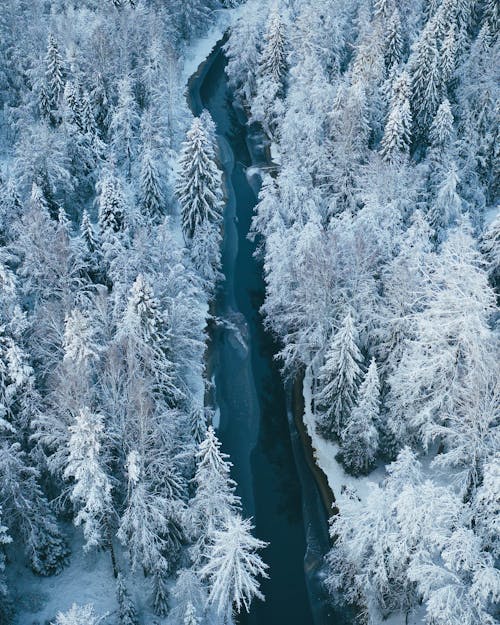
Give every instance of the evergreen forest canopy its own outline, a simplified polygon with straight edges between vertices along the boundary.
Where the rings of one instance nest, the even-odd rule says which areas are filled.
[[[204,364],[210,304],[220,283],[224,187],[214,123],[206,111],[195,119],[186,107],[182,69],[187,54],[225,9],[242,4],[225,45],[228,80],[238,102],[269,139],[272,162],[264,175],[251,235],[258,238],[268,292],[262,311],[268,329],[279,338],[284,377],[311,373],[316,436],[335,444],[344,470],[362,479],[376,468],[383,476],[366,499],[353,492],[331,524],[333,545],[325,563],[332,600],[341,597],[358,608],[362,622],[377,625],[390,614],[408,614],[422,605],[421,618],[429,625],[493,625],[499,617],[499,503],[500,477],[498,319],[500,265],[498,56],[499,7],[496,0],[105,0],[7,0],[0,13],[0,288],[0,624],[12,624],[27,565],[38,576],[58,575],[85,554],[105,554],[111,565],[117,610],[106,619],[120,625],[157,621],[177,625],[227,625],[261,593],[258,579],[267,576],[264,543],[252,535],[252,522],[245,518],[205,401]],[[94,606],[74,604],[51,615],[54,625],[93,625],[104,622]],[[145,580],[140,606],[135,604],[131,587],[137,573]]]
[[[283,374],[294,377],[305,371],[310,379],[316,436],[331,443],[346,473],[360,477],[386,465],[385,476],[363,501],[353,490],[330,525],[334,545],[327,559],[329,589],[359,608],[362,622],[378,625],[389,615],[419,612],[418,621],[434,625],[493,625],[499,617],[500,575],[498,570],[500,481],[498,308],[500,280],[499,143],[499,4],[494,0],[294,0],[247,4],[226,45],[229,80],[252,121],[260,123],[269,138],[274,166],[264,177],[252,233],[259,238],[268,289],[263,310],[268,328],[281,339]]]

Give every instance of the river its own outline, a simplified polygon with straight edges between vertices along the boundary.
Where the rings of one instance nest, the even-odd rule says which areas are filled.
[[[265,288],[261,263],[254,255],[256,244],[247,238],[260,182],[258,175],[250,175],[250,167],[268,165],[259,128],[248,127],[243,112],[235,108],[225,73],[226,60],[220,42],[189,83],[189,103],[194,114],[198,116],[205,107],[216,123],[221,162],[224,170],[227,192],[222,259],[225,280],[215,302],[214,313],[217,319],[212,336],[210,355],[215,387],[215,401],[219,409],[217,428],[224,452],[230,454],[233,464],[232,475],[237,482],[245,516],[253,517],[256,537],[271,543],[261,554],[269,567],[270,579],[262,581],[262,590],[266,597],[266,602],[254,601],[249,614],[242,614],[237,621],[241,625],[346,625],[353,621],[347,613],[328,604],[321,583],[323,557],[329,547],[327,516],[315,479],[306,461],[305,451],[292,417],[291,392],[285,391],[274,356],[280,350],[271,335],[265,331],[259,310],[264,300]]]

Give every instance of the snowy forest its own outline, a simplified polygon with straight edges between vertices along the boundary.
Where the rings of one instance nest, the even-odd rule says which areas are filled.
[[[250,232],[265,279],[265,301],[260,310],[265,328],[279,346],[277,357],[283,380],[302,385],[310,447],[336,498],[329,522],[330,545],[323,562],[323,584],[332,604],[352,606],[354,624],[494,625],[500,618],[500,413],[498,307],[500,283],[499,136],[499,3],[495,0],[10,0],[2,0],[0,22],[0,625],[233,625],[263,597],[262,584],[273,572],[265,561],[267,544],[244,509],[232,471],[239,458],[227,455],[219,438],[209,365],[217,295],[223,287],[224,213],[229,193],[217,125],[207,110],[194,117],[186,97],[187,82],[218,41],[227,59],[226,76],[236,107],[260,133],[267,157]]]

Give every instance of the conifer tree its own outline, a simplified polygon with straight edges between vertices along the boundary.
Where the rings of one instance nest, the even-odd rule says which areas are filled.
[[[252,118],[263,124],[266,132],[271,136],[276,132],[279,118],[283,115],[281,100],[283,94],[286,65],[286,48],[285,25],[280,12],[278,3],[276,1],[269,14],[268,21],[264,37],[264,45],[260,57],[257,69],[257,81],[256,96],[252,103]]]
[[[167,615],[169,611],[169,597],[167,580],[168,578],[168,569],[160,564],[155,569],[153,575],[153,608],[156,615],[163,617]]]
[[[278,2],[275,2],[270,12],[266,30],[264,37],[264,45],[259,63],[259,77],[270,80],[281,87],[286,67],[286,47],[285,26],[279,8]]]
[[[65,318],[65,324],[63,342],[64,358],[81,371],[85,370],[93,363],[99,360],[100,356],[100,350],[96,340],[96,334],[90,319],[77,309],[73,309]]]
[[[99,249],[99,243],[97,235],[87,210],[83,209],[82,218],[80,228],[80,233],[86,249],[86,256],[85,260],[90,264],[94,266],[97,265],[97,257]]]
[[[482,236],[481,248],[487,260],[489,273],[494,284],[498,285],[500,278],[500,213],[498,213],[488,226]]]
[[[333,337],[325,356],[325,361],[319,372],[318,379],[318,389],[315,395],[315,399],[320,415],[318,425],[321,433],[326,437],[340,436],[349,417],[356,398],[358,387],[362,373],[361,365],[362,361],[362,355],[357,344],[359,337],[350,311],[344,319],[339,330]]]
[[[206,221],[219,224],[221,217],[223,192],[221,172],[216,162],[216,157],[211,139],[207,133],[206,126],[200,118],[195,118],[182,146],[179,162],[179,172],[176,187],[176,192],[181,208],[182,226],[184,234],[188,239],[193,237],[196,227]]]
[[[400,13],[397,6],[393,11],[387,25],[385,36],[385,51],[384,53],[386,66],[389,71],[395,66],[397,66],[402,62],[403,48],[403,40],[401,30],[401,20]]]
[[[212,224],[207,221],[204,221],[196,227],[190,246],[190,255],[194,266],[203,280],[206,287],[207,293],[213,295],[217,283],[223,279],[221,271],[221,251],[222,235],[218,224]]]
[[[103,546],[108,544],[113,503],[111,494],[112,486],[106,470],[102,452],[102,445],[104,429],[104,423],[102,415],[93,412],[87,407],[81,409],[76,417],[74,425],[70,426],[70,436],[68,444],[68,459],[64,474],[65,479],[73,478],[73,483],[70,496],[77,511],[74,522],[77,526],[82,524],[85,538],[85,550]]]
[[[379,438],[377,430],[380,414],[380,383],[375,359],[373,358],[363,381],[359,389],[359,397],[356,405],[353,409],[341,436],[341,457],[348,469],[355,474],[367,473],[373,464],[378,450]]]
[[[116,588],[119,611],[119,621],[120,625],[138,625],[139,621],[138,620],[137,611],[126,586],[122,573],[118,573],[116,584]]]
[[[441,99],[442,85],[437,37],[434,21],[430,20],[418,40],[410,60],[412,84],[412,106],[416,123],[421,124],[424,131],[428,128],[438,108]]]
[[[58,44],[54,36],[50,33],[48,40],[47,51],[45,59],[46,67],[46,79],[48,98],[52,109],[56,109],[59,105],[60,99],[64,91],[64,74],[62,57],[60,53]]]
[[[230,36],[223,49],[228,59],[226,70],[229,80],[229,84],[234,90],[236,97],[249,106],[256,90],[257,69],[258,65],[261,40],[262,36],[259,12],[250,7],[243,5],[243,13],[232,27]]]
[[[56,617],[55,621],[50,625],[99,625],[103,620],[96,615],[93,605],[89,604],[84,606],[78,606],[77,604],[73,604],[71,608],[65,613],[59,612]]]
[[[408,155],[411,140],[412,120],[409,98],[409,91],[408,76],[404,70],[400,77],[395,81],[396,83],[393,89],[394,93],[381,144],[381,152],[383,159],[391,163]]]
[[[209,603],[214,606],[218,614],[229,622],[234,607],[239,614],[244,607],[249,612],[251,602],[254,597],[265,599],[259,587],[258,577],[268,578],[266,571],[268,567],[262,560],[257,551],[267,546],[266,543],[253,537],[251,533],[253,528],[250,521],[242,519],[238,514],[226,517],[223,528],[214,532],[208,560],[201,570],[200,575],[208,580],[210,586]]]
[[[119,234],[125,230],[126,224],[126,208],[125,199],[122,186],[118,177],[111,171],[106,171],[102,176],[97,185],[98,197],[98,221],[100,234],[105,252],[115,245],[119,239]]]
[[[131,176],[132,162],[135,155],[139,116],[137,104],[132,91],[132,84],[130,78],[126,76],[118,82],[118,99],[117,104],[112,113],[109,128],[111,135],[111,143],[117,163],[124,166],[128,180]]]
[[[9,529],[11,534],[20,533],[32,568],[35,573],[45,576],[59,573],[67,563],[69,553],[66,543],[59,530],[56,521],[45,496],[38,483],[39,472],[28,464],[26,455],[21,449],[20,444],[5,437],[1,444],[0,459],[0,493],[6,518],[10,525]]]
[[[456,30],[453,25],[444,39],[440,54],[441,64],[441,74],[444,85],[448,85],[453,79],[457,61],[457,53]]]
[[[458,192],[458,186],[460,182],[457,171],[456,164],[452,161],[447,172],[445,172],[444,178],[438,188],[437,193],[430,212],[430,223],[436,231],[439,239],[443,238],[445,230],[458,223],[462,214],[462,210],[463,202]]]
[[[185,611],[183,625],[199,625],[201,619],[197,615],[197,611],[193,604],[190,601],[187,606]]]
[[[196,492],[191,504],[193,512],[195,530],[198,540],[195,550],[195,562],[207,555],[206,551],[208,543],[212,540],[215,529],[220,529],[227,516],[240,509],[240,499],[234,494],[235,484],[230,475],[231,464],[228,460],[228,455],[221,452],[221,445],[212,426],[209,426],[204,439],[200,444],[196,455],[197,465],[194,481],[196,485]]]
[[[141,154],[140,184],[142,208],[146,216],[154,220],[160,219],[163,214],[163,195],[161,179],[157,162],[150,147],[144,147]]]
[[[429,137],[431,141],[431,146],[433,149],[446,150],[451,146],[454,132],[453,125],[453,121],[454,121],[449,100],[446,97],[441,103],[437,111],[430,128]]]

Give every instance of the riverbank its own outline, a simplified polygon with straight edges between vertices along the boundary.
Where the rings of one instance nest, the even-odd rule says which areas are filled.
[[[292,413],[298,414],[293,397],[285,391],[275,356],[279,348],[263,326],[260,310],[266,293],[262,267],[255,255],[256,243],[247,237],[261,181],[253,173],[266,166],[264,144],[258,128],[249,126],[233,102],[225,74],[226,61],[221,49],[222,40],[189,80],[189,103],[194,114],[200,114],[203,108],[208,109],[216,124],[227,189],[222,260],[225,278],[212,309],[215,322],[210,324],[207,357],[207,375],[216,382],[209,398],[215,400],[219,414],[216,425],[224,452],[230,454],[244,514],[253,517],[256,536],[271,543],[262,555],[270,567],[270,579],[261,583],[266,603],[254,602],[250,614],[239,617],[240,624],[265,625],[271,622],[285,622],[289,625],[327,625],[347,623],[341,610],[334,614],[326,598],[322,583],[323,558],[330,546],[326,511],[330,502],[324,483],[320,489],[315,478],[311,447],[307,448],[307,437],[300,433]]]

